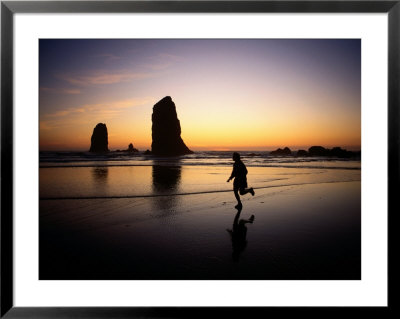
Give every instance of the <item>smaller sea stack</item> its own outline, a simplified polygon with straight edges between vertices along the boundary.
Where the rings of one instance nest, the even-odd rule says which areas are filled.
[[[131,153],[136,152],[138,152],[138,149],[134,148],[133,144],[131,142],[128,147],[127,152]]]

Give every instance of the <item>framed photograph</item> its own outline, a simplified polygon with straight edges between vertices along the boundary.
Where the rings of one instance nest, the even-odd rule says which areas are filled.
[[[390,217],[398,210],[399,164],[399,44],[400,1],[28,1],[1,1],[1,317],[80,317],[84,318],[129,317],[193,317],[238,315],[265,316],[289,311],[323,315],[328,307],[335,315],[350,308],[361,313],[375,307],[380,315],[388,315],[394,306],[389,284]]]

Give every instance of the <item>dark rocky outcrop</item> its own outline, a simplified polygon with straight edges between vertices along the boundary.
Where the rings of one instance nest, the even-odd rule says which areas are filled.
[[[104,153],[109,152],[108,145],[108,134],[106,124],[100,123],[98,123],[94,129],[91,138],[91,146],[89,151],[91,152],[98,153]]]
[[[151,151],[147,149],[145,152],[142,153],[145,155],[150,155],[153,153]]]
[[[357,157],[361,156],[361,152],[359,151],[355,152],[346,150],[347,149],[343,149],[340,147],[334,147],[331,149],[325,149],[324,147],[320,146],[314,146],[309,149],[308,156],[327,157],[349,158],[353,157]]]
[[[277,150],[271,152],[270,155],[275,156],[290,156],[292,154],[291,150],[287,147],[283,148],[285,149],[278,148]]]
[[[178,156],[193,153],[184,143],[181,137],[181,128],[179,119],[178,119],[175,105],[170,96],[166,96],[154,105],[152,117],[152,154],[158,156]]]
[[[131,153],[136,152],[138,152],[138,149],[134,148],[132,143],[130,143],[127,150],[126,151]]]
[[[359,151],[357,152],[349,151],[340,147],[335,147],[330,150],[330,156],[342,158],[358,157],[361,156],[361,152]]]
[[[304,150],[298,150],[296,154],[297,157],[304,157],[308,156],[308,152]]]
[[[304,150],[298,150],[294,155],[291,151],[287,146],[283,149],[279,148],[277,150],[270,152],[270,156],[286,156],[295,155],[297,157],[335,157],[342,158],[361,157],[361,151],[353,152],[355,151],[348,151],[339,147],[335,147],[331,149],[328,149],[321,146],[313,146],[308,149],[308,151]]]
[[[328,150],[321,146],[313,146],[308,149],[309,156],[316,156],[318,157],[321,156],[329,156],[329,150]]]
[[[330,150],[330,156],[342,158],[347,158],[352,156],[352,152],[346,150],[341,148],[342,147],[335,147]]]

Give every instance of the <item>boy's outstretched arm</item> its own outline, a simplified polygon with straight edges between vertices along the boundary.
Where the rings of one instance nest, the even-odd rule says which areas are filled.
[[[234,178],[236,174],[235,168],[233,168],[231,175],[228,179],[227,182],[228,182]]]

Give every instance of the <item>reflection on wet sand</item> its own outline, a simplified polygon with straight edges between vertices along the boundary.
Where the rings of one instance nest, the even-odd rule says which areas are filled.
[[[93,183],[97,189],[98,191],[103,192],[105,191],[108,185],[108,179],[109,171],[108,167],[93,167],[92,170],[92,179]]]
[[[178,205],[178,196],[170,195],[178,192],[180,187],[181,179],[181,166],[172,166],[154,165],[152,168],[152,185],[153,193],[159,195],[168,195],[170,196],[163,196],[154,198],[154,204],[157,209],[166,210],[171,210]]]
[[[233,248],[232,257],[233,261],[239,261],[241,253],[244,251],[247,245],[247,240],[246,238],[247,234],[247,230],[246,223],[253,223],[254,219],[254,214],[247,220],[243,219],[239,219],[242,209],[240,206],[236,215],[235,216],[233,224],[232,229],[227,229],[227,230],[231,236],[232,244],[232,250]]]
[[[107,182],[108,174],[108,167],[93,167],[92,172],[93,180],[97,182],[103,183]]]

